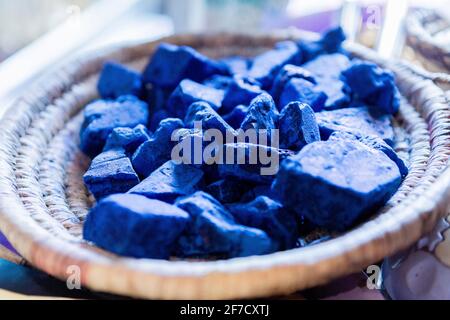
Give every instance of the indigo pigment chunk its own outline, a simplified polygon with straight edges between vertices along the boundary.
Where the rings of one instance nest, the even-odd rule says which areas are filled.
[[[348,108],[329,111],[324,111],[315,114],[320,131],[322,140],[326,140],[333,131],[342,131],[359,134],[374,135],[381,138],[390,145],[393,145],[394,141],[394,133],[389,116],[373,116],[367,107],[358,107],[354,108]]]
[[[368,214],[372,213],[386,202],[398,188],[401,182],[401,176],[397,165],[382,152],[375,150],[355,141],[336,140],[315,142],[306,146],[297,154],[283,161],[272,187],[274,191],[279,197],[282,204],[304,216],[316,225],[331,230],[342,231],[354,224],[358,219]]]
[[[223,91],[200,84],[190,80],[182,80],[179,85],[174,91],[170,97],[167,103],[167,108],[169,113],[177,117],[183,118],[185,115],[188,107],[193,103],[198,101],[202,101],[207,102],[217,111],[221,106],[224,95]]]
[[[348,57],[342,54],[336,53],[337,54],[322,55],[302,66],[311,72],[315,76],[317,85],[314,90],[322,91],[327,95],[327,99],[324,105],[324,109],[331,110],[341,108],[348,106],[352,99],[351,96],[352,92],[350,88],[342,79],[341,73],[349,67],[350,61]]]
[[[223,99],[221,112],[226,113],[232,111],[234,107],[241,104],[246,105],[250,104],[252,100],[263,92],[256,82],[252,81],[249,79],[239,77],[235,77],[226,90]]]
[[[110,194],[127,192],[131,188],[139,183],[139,179],[133,168],[131,163],[124,150],[122,149],[116,149],[103,152],[94,158],[89,168],[83,177],[84,182],[94,197],[98,200]]]
[[[362,143],[367,146],[380,151],[387,155],[390,159],[396,163],[399,169],[401,176],[405,178],[408,173],[408,169],[405,163],[389,145],[385,141],[380,138],[376,136],[367,135],[363,135],[355,133],[351,133],[340,131],[334,131],[330,136],[328,140],[332,141],[336,140],[345,139],[352,141],[358,141]]]
[[[343,53],[342,44],[346,37],[341,27],[337,27],[326,32],[320,39],[315,41],[305,40],[300,40],[297,45],[302,53],[302,63],[305,63],[323,54],[330,54],[334,53],[339,52]]]
[[[234,134],[234,130],[208,103],[204,102],[196,102],[189,106],[184,121],[186,127],[190,128],[194,128],[195,122],[202,125],[202,130],[215,129],[219,130],[223,135],[224,140],[227,133]]]
[[[318,125],[315,117],[314,110],[306,104],[298,102],[291,102],[283,108],[280,114],[279,126],[280,128],[280,148],[291,148],[298,149],[309,143],[320,141],[320,134]]]
[[[149,199],[141,195],[129,194],[115,194],[101,200],[89,213],[83,227],[83,236],[85,240],[90,241],[102,248],[120,255],[141,258],[166,259],[170,257],[179,238],[189,221],[189,215],[183,210],[177,207],[158,200]]]
[[[186,257],[193,256],[223,255],[230,258],[266,254],[274,251],[275,247],[274,243],[264,231],[254,228],[246,227],[237,223],[232,215],[215,199],[210,195],[202,191],[198,191],[192,195],[180,198],[176,202],[177,206],[189,213],[190,221],[184,232],[178,241],[178,245],[177,249],[178,255]]]
[[[320,112],[324,107],[326,101],[328,97],[324,92],[319,90],[315,85],[308,81],[304,79],[297,78],[293,78],[286,83],[280,97],[279,104],[281,108],[293,101],[296,101],[308,104],[315,112]]]
[[[113,62],[106,62],[103,67],[97,86],[98,91],[101,97],[105,99],[115,99],[123,95],[130,95],[139,96],[141,95],[143,86],[140,74],[121,65]]]
[[[150,83],[159,87],[173,89],[184,79],[190,79],[197,82],[201,82],[213,75],[218,74],[229,74],[228,69],[226,65],[215,61],[199,53],[192,48],[184,46],[178,46],[166,43],[162,43],[158,47],[156,51],[151,58],[149,63],[143,73],[143,79],[145,83]]]
[[[132,128],[140,124],[147,125],[148,121],[148,105],[144,102],[132,96],[123,96],[115,100],[98,100],[93,102],[86,106],[84,113],[84,122],[80,134],[80,147],[83,152],[92,158],[101,152],[108,137],[115,127],[128,127]]]
[[[233,57],[229,57],[221,59],[220,62],[224,63],[228,68],[230,72],[234,75],[238,75],[242,76],[246,74],[247,74],[248,69],[252,62],[251,59],[243,57],[235,56],[231,56]]]
[[[276,44],[275,48],[265,52],[255,57],[251,66],[247,74],[248,77],[254,79],[260,83],[263,89],[270,89],[274,79],[279,70],[286,64],[299,64],[301,60],[301,52],[293,41],[284,41]]]
[[[197,191],[202,182],[203,174],[201,170],[186,164],[179,164],[172,160],[169,160],[150,174],[147,178],[130,190],[129,193],[138,194],[145,196],[149,198],[156,199],[167,202],[173,202],[177,197],[187,195]]]
[[[278,128],[278,119],[279,115],[274,102],[271,96],[267,93],[263,93],[252,100],[250,104],[248,112],[246,116],[241,125],[241,129],[245,131],[245,130],[252,129],[258,130],[262,129],[269,130]]]
[[[130,154],[132,155],[139,146],[144,142],[150,139],[150,133],[144,125],[140,124],[133,128],[122,127],[114,128],[108,137],[103,150],[104,151],[120,148],[124,149],[128,156]]]
[[[282,92],[285,86],[291,79],[296,78],[307,80],[313,84],[316,84],[316,80],[312,74],[307,70],[302,67],[293,65],[291,64],[287,64],[280,70],[276,77],[274,81],[270,92],[275,102],[279,105],[279,99]]]
[[[346,70],[342,72],[348,84],[357,97],[369,105],[374,107],[377,112],[381,114],[394,114],[398,111],[400,103],[400,95],[396,86],[393,73],[378,66],[370,62],[362,61],[357,61]]]
[[[250,202],[246,203],[229,204],[227,207],[236,220],[243,225],[260,229],[266,232],[277,244],[277,250],[285,250],[295,247],[298,236],[298,227],[296,214],[294,212],[283,207],[280,203],[265,196],[260,196]]]
[[[146,177],[157,168],[170,159],[171,150],[175,143],[176,142],[171,141],[172,134],[175,130],[183,128],[184,124],[180,119],[174,118],[168,118],[161,121],[159,126],[151,138],[151,139],[141,144],[132,156],[132,164],[138,174],[144,177]]]

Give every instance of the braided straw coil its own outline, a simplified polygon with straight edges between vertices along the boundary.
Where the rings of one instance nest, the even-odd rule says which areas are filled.
[[[339,237],[317,245],[260,256],[213,261],[168,261],[119,257],[101,250],[83,241],[81,237],[82,225],[92,200],[82,181],[82,176],[90,162],[78,149],[78,138],[82,117],[81,112],[86,103],[97,97],[96,81],[103,62],[113,59],[139,69],[143,68],[159,41],[118,48],[74,61],[31,89],[13,105],[1,122],[2,138],[0,142],[0,229],[29,263],[50,274],[66,280],[70,266],[79,266],[82,285],[94,290],[144,298],[197,298],[204,299],[258,297],[290,293],[300,289],[324,283],[332,279],[358,270],[410,245],[433,227],[436,220],[448,211],[450,200],[450,169],[446,169],[450,152],[450,114],[449,105],[442,91],[430,80],[415,72],[405,64],[382,61],[370,50],[354,45],[346,46],[354,55],[375,61],[394,71],[403,97],[399,113],[395,120],[396,150],[409,162],[410,172],[397,192],[384,208],[373,218]],[[217,57],[234,54],[252,55],[272,47],[276,41],[298,37],[294,33],[259,36],[225,34],[173,36],[162,40],[191,46],[212,57]]]
[[[408,15],[406,21],[406,37],[407,43],[414,51],[419,61],[427,68],[433,71],[443,71],[445,72],[435,74],[436,80],[440,82],[450,84],[450,76],[446,72],[450,71],[450,22],[445,18],[434,11],[429,9],[417,9],[411,11]]]

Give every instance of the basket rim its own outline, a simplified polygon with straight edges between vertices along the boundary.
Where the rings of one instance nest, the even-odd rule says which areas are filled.
[[[187,289],[197,284],[197,280],[206,279],[205,284],[216,281],[223,281],[222,277],[237,274],[241,280],[251,276],[251,271],[260,276],[271,270],[289,273],[278,278],[283,284],[276,288],[264,286],[264,281],[257,285],[254,283],[251,292],[246,291],[230,294],[222,291],[215,296],[205,296],[201,290],[190,289],[188,297],[202,298],[253,297],[276,293],[290,292],[300,288],[293,278],[300,276],[304,267],[315,267],[319,273],[326,275],[325,281],[333,277],[328,268],[320,268],[320,263],[331,262],[336,266],[346,265],[351,271],[360,267],[362,262],[385,256],[409,245],[420,237],[433,221],[425,224],[425,219],[434,220],[446,213],[450,206],[450,169],[447,163],[447,167],[434,184],[418,197],[414,205],[407,206],[402,204],[392,209],[392,214],[388,216],[381,215],[332,240],[309,247],[299,248],[265,255],[214,261],[198,262],[124,258],[106,258],[76,244],[64,241],[37,227],[37,222],[27,215],[27,210],[18,198],[11,198],[15,193],[11,190],[4,190],[0,184],[0,228],[18,251],[32,264],[45,271],[60,278],[64,278],[67,265],[77,264],[88,273],[82,277],[83,284],[93,289],[141,297],[175,298],[186,297],[184,293],[178,293],[173,288],[160,293],[151,291],[132,292],[108,281],[97,283],[93,279],[103,273],[116,274],[122,271],[131,272],[130,277],[144,278],[149,281],[160,282],[170,279],[178,279]],[[94,58],[105,57],[109,52],[166,41],[182,41],[188,35],[178,35],[140,44],[106,50]],[[388,62],[378,59],[374,53],[370,52],[377,63],[392,65]],[[368,50],[360,46],[352,44],[353,52]],[[354,259],[358,252],[362,257],[350,263],[345,259]],[[302,279],[306,285],[319,284],[307,279]],[[0,150],[7,148],[7,142],[0,142]],[[430,214],[437,207],[441,208],[437,214]],[[281,41],[285,36],[271,35]],[[369,248],[376,243],[377,248]],[[408,68],[403,63],[401,68]],[[399,243],[393,244],[394,239]],[[0,123],[4,124],[4,117]],[[30,233],[30,227],[34,232]]]

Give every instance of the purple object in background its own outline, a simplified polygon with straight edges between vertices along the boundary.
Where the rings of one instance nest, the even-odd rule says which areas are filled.
[[[3,234],[0,231],[0,245],[5,247],[6,248],[16,254],[19,255],[19,254],[12,246]]]

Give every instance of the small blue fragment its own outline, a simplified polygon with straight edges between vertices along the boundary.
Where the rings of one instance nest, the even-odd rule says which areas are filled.
[[[380,67],[373,63],[364,61],[357,61],[342,73],[350,87],[357,97],[366,103],[380,114],[396,114],[400,105],[400,95],[396,86],[393,73]]]
[[[223,139],[227,138],[226,137],[227,133],[234,135],[235,131],[207,102],[195,102],[189,106],[184,119],[184,122],[187,128],[194,128],[195,123],[202,125],[202,130],[216,129],[220,131],[223,135]]]
[[[132,128],[140,124],[146,125],[148,122],[148,105],[142,101],[133,96],[123,96],[115,100],[98,100],[87,105],[84,111],[84,121],[80,133],[80,146],[82,151],[92,158],[99,154],[103,148],[107,138],[114,128],[121,127],[127,127]]]
[[[283,108],[280,114],[279,126],[280,128],[279,134],[280,140],[280,148],[291,148],[298,149],[309,143],[320,141],[320,136],[319,127],[317,123],[313,109],[306,104],[298,102],[291,102]]]
[[[123,149],[115,149],[103,152],[94,158],[89,168],[83,177],[84,182],[89,190],[94,196],[98,200],[108,195],[116,193],[126,192],[131,188],[139,183],[139,179],[133,168],[129,159]]]
[[[277,250],[284,250],[294,248],[299,235],[296,213],[283,207],[280,203],[265,196],[260,196],[250,202],[246,203],[229,204],[227,207],[236,220],[240,223],[246,226],[260,229],[266,232],[277,244]]]
[[[144,83],[150,83],[159,87],[173,89],[184,79],[190,79],[197,82],[201,82],[213,75],[218,74],[228,74],[229,72],[226,65],[215,61],[201,54],[192,48],[185,46],[178,46],[166,43],[161,43],[150,59],[150,61],[143,73],[143,77]]]
[[[286,64],[299,64],[301,60],[301,52],[293,41],[284,41],[276,44],[275,48],[269,51],[267,51],[255,57],[251,66],[247,74],[248,77],[254,79],[260,83],[263,89],[267,90],[271,88],[274,79],[280,69]]]
[[[83,227],[83,236],[85,240],[90,241],[102,248],[120,255],[141,258],[166,259],[172,255],[177,241],[189,221],[189,215],[183,210],[175,206],[157,200],[149,199],[143,196],[131,194],[115,194],[101,200],[89,213]]]
[[[406,165],[403,160],[399,157],[392,147],[389,146],[385,141],[380,138],[376,136],[370,135],[363,135],[356,133],[351,133],[340,131],[334,131],[330,136],[328,140],[332,141],[336,140],[345,139],[352,141],[358,141],[362,143],[367,146],[380,151],[387,155],[390,159],[396,163],[399,169],[402,178],[406,177],[408,173],[408,169]]]
[[[359,134],[379,136],[381,138],[387,143],[392,146],[394,142],[394,132],[391,123],[390,117],[386,115],[382,116],[373,116],[367,107],[356,107],[352,108],[347,108],[330,111],[323,111],[315,114],[320,131],[322,140],[326,140],[333,131],[342,131]]]
[[[103,150],[104,151],[120,148],[124,149],[127,155],[133,154],[139,145],[146,141],[150,139],[150,134],[145,126],[140,124],[133,128],[122,127],[114,128],[108,137]]]
[[[246,116],[241,125],[241,129],[245,131],[245,130],[252,129],[258,130],[262,129],[269,130],[278,128],[278,119],[279,115],[274,102],[271,96],[267,93],[263,93],[258,96],[251,101],[248,112]]]
[[[175,130],[183,128],[184,124],[180,119],[172,118],[169,118],[162,120],[158,128],[150,139],[139,146],[132,157],[132,163],[134,168],[139,175],[146,177],[157,168],[170,159],[171,152],[172,148],[176,142],[171,140],[172,134]]]
[[[186,79],[186,80],[181,81],[179,85],[174,91],[171,95],[167,103],[167,108],[170,114],[182,118],[184,117],[189,106],[193,103],[199,101],[208,102],[216,111],[221,107],[224,96],[224,91],[215,89]]]
[[[97,86],[98,92],[103,99],[114,99],[124,95],[133,95],[139,97],[142,93],[143,86],[140,74],[121,65],[113,62],[106,62],[103,67]]]
[[[197,168],[184,164],[178,164],[171,160],[169,160],[150,174],[146,179],[128,191],[128,193],[139,194],[149,198],[156,199],[167,202],[173,202],[178,197],[188,195],[198,190],[199,187],[202,182],[203,172]]]
[[[282,93],[280,97],[279,105],[281,108],[293,101],[301,102],[307,104],[316,112],[320,112],[324,107],[327,99],[327,95],[313,84],[305,79],[293,78],[286,84]]]
[[[295,78],[304,79],[316,85],[316,80],[312,74],[307,70],[302,67],[293,65],[291,64],[287,64],[281,69],[275,79],[271,89],[271,94],[275,102],[279,105],[279,99],[282,93],[285,86],[291,79]]]
[[[398,167],[383,153],[372,149],[356,141],[335,140],[315,142],[304,147],[298,154],[283,161],[272,187],[282,204],[302,215],[318,226],[331,230],[344,231],[362,217],[373,212],[381,206],[395,193],[401,182],[401,177]]]
[[[204,192],[199,191],[189,196],[180,198],[176,201],[176,205],[180,208],[188,212],[191,220],[178,242],[178,255],[183,257],[195,256],[222,255],[229,258],[266,254],[274,251],[275,247],[274,243],[264,231],[257,229],[243,226],[237,223],[233,217],[218,201],[208,194]]]

